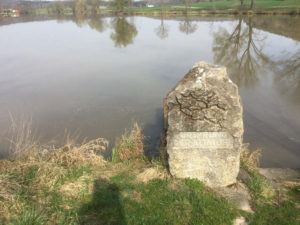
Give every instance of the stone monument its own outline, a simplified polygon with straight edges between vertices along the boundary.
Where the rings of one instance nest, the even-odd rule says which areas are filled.
[[[164,104],[165,129],[167,133],[167,149],[169,169],[172,175],[181,178],[196,178],[202,181],[207,185],[213,187],[220,187],[229,185],[235,183],[239,171],[243,132],[242,105],[237,85],[232,82],[228,76],[225,68],[203,62],[198,62],[194,66],[184,77],[168,94]]]

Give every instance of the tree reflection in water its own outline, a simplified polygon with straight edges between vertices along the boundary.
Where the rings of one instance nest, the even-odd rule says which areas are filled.
[[[111,33],[111,39],[115,42],[115,46],[118,47],[125,47],[128,45],[133,43],[133,40],[136,36],[138,32],[133,22],[130,22],[130,23],[123,17],[117,17],[111,20],[111,26],[115,32]]]
[[[240,17],[237,21],[237,23],[232,32],[230,32],[224,28],[221,29],[214,33],[213,45],[214,59],[216,63],[221,64],[227,67],[233,79],[238,85],[242,85],[248,87],[253,87],[259,78],[259,75],[265,74],[270,70],[274,75],[274,81],[282,93],[291,95],[295,99],[299,100],[300,96],[300,50],[293,53],[287,53],[279,58],[280,59],[269,56],[263,53],[263,48],[265,40],[257,30],[254,30],[253,22],[251,17]]]
[[[275,81],[281,92],[285,94],[289,94],[292,98],[294,100],[298,103],[300,98],[300,50],[298,50],[295,54],[291,55],[286,55],[285,60],[281,60],[277,62]]]
[[[271,60],[262,52],[264,43],[264,38],[261,38],[260,32],[254,32],[252,24],[251,18],[244,18],[240,17],[237,24],[234,28],[232,32],[228,32],[225,28],[220,29],[219,31],[214,33],[213,47],[214,57],[216,63],[225,65],[229,70],[233,80],[239,85],[243,85],[247,87],[254,86],[258,79],[257,75],[258,71],[262,72],[267,66],[272,64]]]
[[[81,27],[85,25],[88,19],[87,7],[85,3],[82,1],[76,1],[74,11],[74,16],[73,20],[76,24],[77,26]]]
[[[197,29],[197,25],[192,23],[189,17],[186,15],[184,19],[184,21],[179,23],[179,30],[184,33],[188,35],[195,32]]]
[[[274,82],[282,94],[287,94],[297,101],[300,97],[300,48],[297,52],[287,53],[276,58],[270,55],[266,55],[263,51],[264,43],[267,42],[266,38],[261,34],[260,30],[264,30],[258,18],[244,17],[239,17],[231,30],[227,28],[221,28],[213,33],[213,44],[212,48],[214,55],[214,60],[217,64],[221,64],[227,67],[232,79],[240,86],[250,87],[254,87],[262,75],[270,72],[274,74]],[[103,32],[108,28],[114,29],[110,36],[114,42],[116,47],[125,47],[133,42],[138,32],[133,21],[129,21],[124,17],[116,17],[111,20],[110,26],[105,18],[100,16],[96,16],[89,18],[87,14],[81,13],[85,11],[78,9],[72,20],[80,27],[87,24],[92,28],[99,32]],[[179,30],[188,35],[194,33],[197,29],[197,25],[186,15],[183,21],[179,22]],[[169,33],[169,28],[164,21],[165,14],[161,13],[161,23],[154,31],[159,38],[164,39],[168,37]],[[276,33],[276,30],[269,26],[269,32]],[[56,18],[63,22],[65,18]],[[285,29],[280,31],[284,33]],[[280,27],[284,27],[282,23]],[[259,29],[255,29],[258,25]],[[287,32],[284,34],[291,34]]]
[[[161,22],[160,26],[155,29],[155,32],[159,38],[164,39],[168,37],[168,34],[169,30],[168,26],[164,24],[164,13],[161,13]]]
[[[99,17],[93,17],[89,20],[88,24],[90,27],[91,28],[98,31],[99,33],[100,31],[100,33],[105,31],[107,27],[108,26],[106,22],[102,17],[98,16]]]

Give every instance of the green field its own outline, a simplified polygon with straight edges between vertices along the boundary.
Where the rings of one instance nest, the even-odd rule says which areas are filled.
[[[99,9],[96,10],[96,14],[111,14],[116,13],[120,14],[155,15],[162,14],[160,13],[169,14],[179,15],[186,14],[196,15],[207,14],[249,14],[300,14],[300,0],[255,0],[255,4],[253,9],[250,8],[251,0],[244,0],[244,5],[245,6],[241,7],[240,0],[220,0],[222,1],[204,2],[195,3],[188,5],[183,4],[171,5],[165,5],[161,6],[159,5],[152,7],[126,7],[122,9],[117,9],[109,6],[105,8]],[[66,6],[54,7],[53,5],[45,8],[29,9],[27,13],[40,14],[54,14],[69,15],[74,13],[70,6]],[[88,4],[88,2],[85,2],[85,9],[80,11],[78,14],[90,15],[94,13],[93,10],[95,10],[94,6]]]
[[[280,8],[283,9],[288,8],[290,9],[296,7],[300,8],[300,1],[298,0],[256,0],[255,3],[255,8],[272,9]],[[231,1],[224,1],[208,2],[204,2],[192,4],[192,7],[195,7],[199,9],[204,9],[204,10],[216,8],[217,9],[232,9],[239,8],[240,6],[240,1],[238,0],[233,0]],[[245,3],[245,8],[250,8],[250,4],[252,2],[249,0],[245,0],[244,5]]]
[[[239,0],[232,0],[230,1],[226,1],[204,2],[194,3],[187,7],[183,4],[169,6],[171,5],[164,6],[162,7],[158,6],[150,8],[144,7],[131,9],[135,12],[158,12],[162,11],[167,12],[184,12],[187,10],[191,13],[207,11],[209,12],[214,11],[218,11],[222,13],[230,13],[235,12],[250,11],[250,5],[252,0],[245,0],[243,9],[241,6]],[[251,11],[256,12],[274,12],[281,13],[279,12],[286,13],[299,13],[300,9],[300,0],[256,0],[255,3],[254,9]]]

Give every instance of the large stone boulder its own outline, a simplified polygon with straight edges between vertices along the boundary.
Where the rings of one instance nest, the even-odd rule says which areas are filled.
[[[167,134],[167,148],[169,169],[172,175],[181,178],[196,178],[202,181],[207,185],[213,187],[217,187],[226,186],[235,183],[239,170],[243,131],[242,105],[237,86],[231,81],[226,72],[226,68],[206,63],[207,62],[200,62],[195,65],[173,89],[169,92],[165,101],[164,111],[165,115],[165,127]]]

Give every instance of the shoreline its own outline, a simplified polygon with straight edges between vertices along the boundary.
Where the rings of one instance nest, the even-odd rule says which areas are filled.
[[[102,12],[95,14],[91,14],[87,16],[101,16],[105,15],[116,16],[159,16],[163,15],[170,16],[197,16],[218,15],[222,15],[239,16],[244,15],[248,16],[255,15],[283,15],[296,16],[300,15],[300,10],[296,11],[278,11],[274,10],[274,11],[270,10],[264,11],[255,11],[251,10],[247,11],[240,11],[232,9],[233,10],[219,10],[211,11],[209,10],[193,11],[186,13],[182,11],[163,11],[165,12],[157,11],[153,11],[149,12],[145,11],[139,12],[134,12],[130,11],[124,12],[116,12],[112,11]],[[32,12],[34,13],[24,14],[21,13],[21,15],[54,15],[58,16],[60,15],[69,16],[73,16],[76,14],[70,13],[59,14],[53,13],[46,13]]]
[[[47,224],[99,224],[141,224],[166,224],[166,220],[173,224],[222,224],[231,225],[242,221],[246,224],[296,224],[299,218],[299,171],[288,169],[262,169],[256,166],[260,151],[249,152],[245,144],[241,156],[240,172],[235,184],[226,187],[210,188],[198,180],[189,178],[183,179],[173,177],[169,174],[163,155],[150,159],[143,155],[143,141],[144,137],[140,128],[136,124],[130,132],[125,133],[115,145],[111,160],[105,160],[97,153],[104,151],[108,144],[105,139],[99,138],[80,145],[70,142],[60,147],[47,149],[43,146],[33,145],[23,152],[16,152],[15,157],[8,159],[0,159],[0,223],[27,224],[29,220],[38,225]],[[157,216],[149,216],[149,210]],[[168,210],[171,205],[173,210]]]

